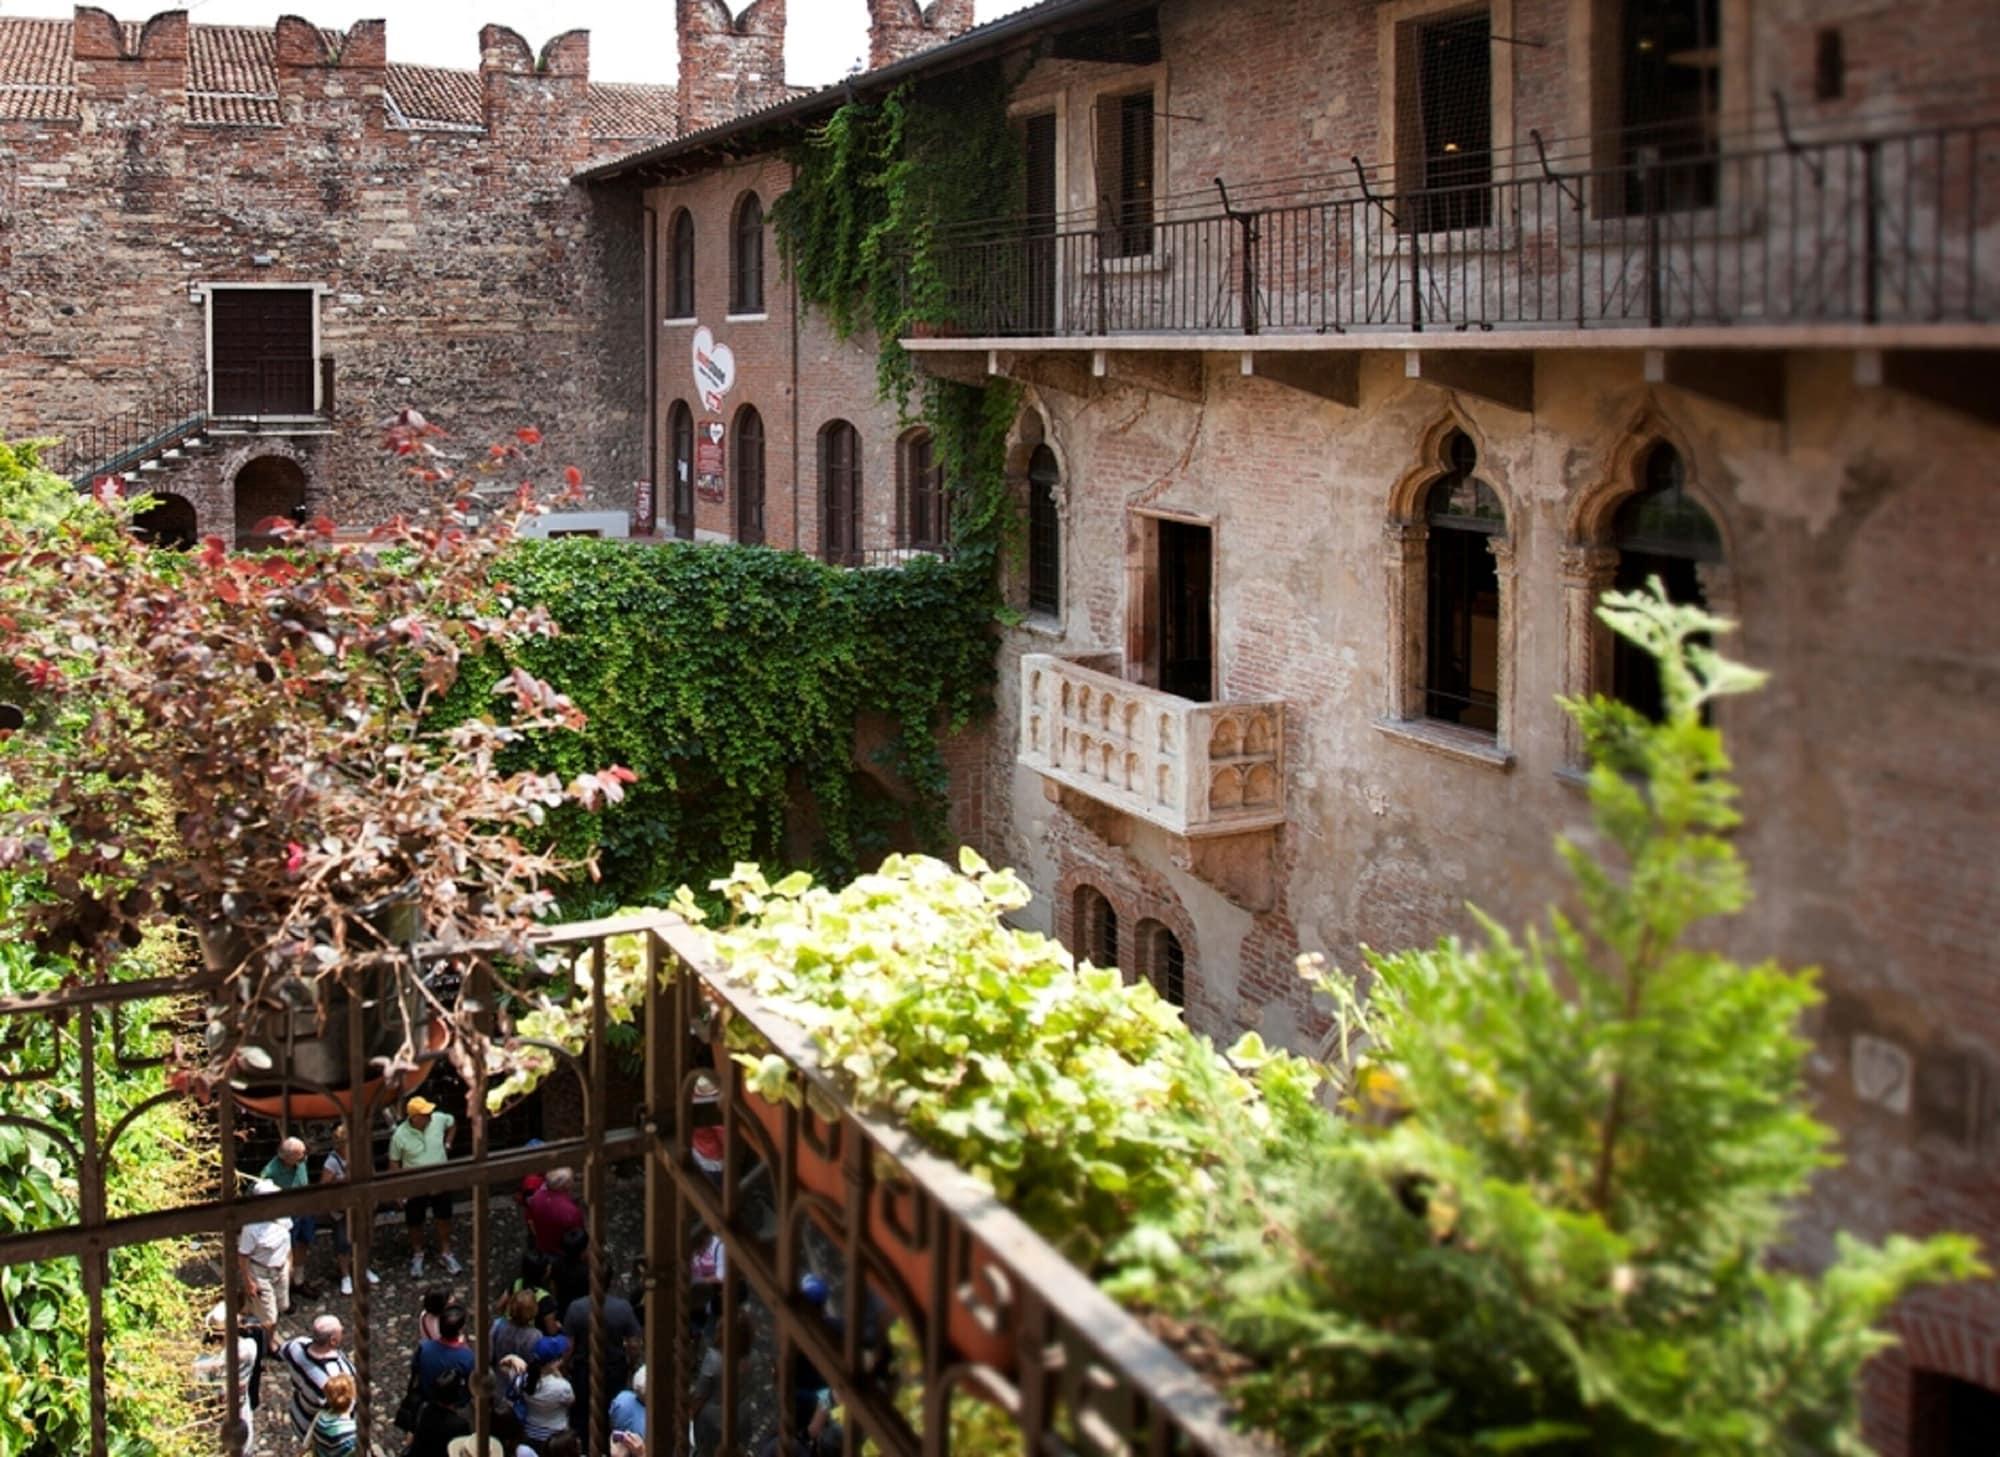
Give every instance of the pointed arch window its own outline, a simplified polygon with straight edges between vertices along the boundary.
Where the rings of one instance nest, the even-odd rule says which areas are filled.
[[[734,425],[733,484],[736,501],[736,538],[746,544],[762,544],[765,539],[765,433],[760,414],[754,407],[746,405],[737,412]]]
[[[673,319],[693,319],[696,315],[695,270],[696,252],[695,225],[691,212],[685,207],[675,213],[670,230],[668,312]]]
[[[1028,610],[1052,617],[1060,616],[1062,603],[1060,522],[1056,496],[1060,483],[1060,471],[1054,452],[1046,444],[1035,447],[1028,470]]]
[[[1498,733],[1501,656],[1501,585],[1492,543],[1506,535],[1506,515],[1498,494],[1475,474],[1478,463],[1476,446],[1464,431],[1455,431],[1446,439],[1443,454],[1448,470],[1430,489],[1426,498],[1426,619],[1422,716],[1490,734]]]
[[[733,218],[732,235],[730,313],[734,315],[753,315],[765,312],[764,261],[764,211],[759,197],[753,192],[745,194],[738,204]]]
[[[1638,465],[1639,490],[1620,504],[1611,528],[1617,563],[1612,585],[1621,592],[1635,590],[1658,577],[1671,601],[1693,605],[1710,606],[1702,579],[1702,567],[1723,561],[1722,540],[1713,518],[1688,490],[1685,465],[1678,451],[1664,440],[1652,446]],[[1612,635],[1610,694],[1652,719],[1660,719],[1664,710],[1657,665],[1648,654],[1621,636]]]

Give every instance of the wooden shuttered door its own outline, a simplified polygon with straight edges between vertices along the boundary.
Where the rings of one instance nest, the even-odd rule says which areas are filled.
[[[314,324],[317,295],[310,289],[217,288],[212,295],[212,412],[220,417],[309,416],[315,412]]]

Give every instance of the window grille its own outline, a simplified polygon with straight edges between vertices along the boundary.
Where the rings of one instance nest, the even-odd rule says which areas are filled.
[[[670,244],[670,316],[677,319],[688,319],[696,317],[695,268],[695,225],[690,211],[682,207],[676,214],[672,224]]]
[[[1054,453],[1045,445],[1035,448],[1029,468],[1028,599],[1030,611],[1057,617],[1061,610],[1060,524],[1055,493],[1061,479]]]
[[[1103,98],[1097,106],[1100,210],[1103,255],[1109,259],[1148,256],[1153,252],[1154,192],[1154,98],[1151,90]]]
[[[739,315],[762,313],[765,309],[764,272],[764,214],[760,200],[754,192],[741,199],[736,212],[734,226],[734,249],[732,259],[730,313]]]
[[[754,407],[745,406],[737,412],[734,434],[733,470],[736,499],[737,540],[746,544],[762,544],[765,539],[765,434],[760,414]]]
[[[1177,937],[1163,924],[1155,919],[1141,922],[1138,933],[1145,977],[1162,999],[1177,1007],[1186,1006],[1186,975],[1185,954]]]
[[[1492,140],[1491,71],[1492,42],[1489,12],[1480,11],[1405,25],[1401,38],[1415,53],[1402,63],[1406,75],[1414,72],[1415,96],[1399,106],[1406,133],[1399,148],[1399,161],[1413,181],[1405,186],[1422,188],[1407,200],[1407,225],[1421,232],[1483,227],[1491,221]]]
[[[1112,969],[1119,967],[1119,919],[1116,911],[1105,895],[1094,887],[1085,886],[1078,889],[1075,902],[1075,934],[1083,957],[1100,968]]]
[[[1504,508],[1491,488],[1476,477],[1477,449],[1463,432],[1453,432],[1444,450],[1450,469],[1430,490],[1427,503],[1427,615],[1424,712],[1427,717],[1491,733],[1497,733],[1500,623],[1499,572],[1489,544],[1506,529]]]

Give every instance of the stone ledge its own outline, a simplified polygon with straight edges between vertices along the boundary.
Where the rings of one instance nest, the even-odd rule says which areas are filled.
[[[1426,720],[1400,720],[1383,718],[1375,720],[1374,727],[1386,736],[1453,759],[1505,772],[1511,770],[1515,762],[1514,753],[1502,747],[1489,735],[1439,722]]]

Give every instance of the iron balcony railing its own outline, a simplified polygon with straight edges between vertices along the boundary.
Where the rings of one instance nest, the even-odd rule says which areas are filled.
[[[1624,138],[1528,148],[1409,171],[1453,184],[1409,187],[1355,159],[1345,174],[1243,188],[1218,181],[1208,194],[1162,200],[1147,216],[1049,216],[965,229],[943,239],[912,289],[941,302],[946,334],[970,337],[1079,337],[1753,325],[1981,323],[2000,317],[2000,122],[1801,141],[1779,109],[1775,125],[1708,147]]]
[[[0,998],[0,1043],[13,1062],[0,1082],[0,1124],[31,1134],[77,1190],[78,1221],[0,1236],[0,1269],[53,1260],[81,1263],[92,1457],[105,1457],[110,1439],[107,1328],[122,1253],[156,1241],[191,1242],[213,1262],[228,1330],[250,1303],[231,1254],[246,1223],[305,1214],[344,1214],[356,1273],[351,1301],[303,1304],[280,1334],[305,1333],[321,1308],[345,1316],[359,1385],[360,1452],[391,1451],[401,1444],[389,1422],[408,1384],[410,1344],[388,1339],[382,1306],[413,1302],[416,1291],[368,1288],[377,1208],[414,1197],[470,1191],[471,1260],[456,1281],[472,1316],[475,1451],[486,1451],[494,1376],[486,1343],[523,1239],[511,1194],[527,1174],[576,1169],[587,1213],[590,1338],[579,1389],[601,1413],[616,1359],[605,1321],[616,1256],[644,1255],[633,1298],[646,1313],[638,1350],[616,1353],[647,1367],[652,1452],[686,1457],[705,1352],[715,1388],[702,1450],[737,1454],[801,1435],[804,1380],[833,1391],[852,1452],[872,1448],[886,1457],[940,1457],[954,1449],[946,1412],[955,1392],[978,1395],[1020,1432],[1010,1451],[1248,1456],[1256,1449],[1228,1430],[1216,1391],[971,1178],[883,1122],[848,1109],[812,1058],[807,1034],[720,972],[699,932],[660,912],[550,929],[528,968],[461,947],[390,961],[400,1003],[358,994],[300,1036],[344,1035],[344,1088],[276,1074],[257,1115],[221,1096],[208,1114],[219,1158],[198,1202],[164,1207],[112,1210],[109,1181],[151,1108],[184,1098],[169,1086],[113,1120],[99,1112],[99,1090],[161,1060],[147,1038],[200,1025],[199,1009],[222,988],[210,973]],[[378,1145],[401,1103],[367,1053],[378,1020],[430,1005],[494,1029],[497,1009],[527,991],[585,1007],[589,1046],[580,1055],[535,1042],[556,1064],[542,1093],[581,1108],[580,1120],[535,1144],[518,1114],[486,1114],[487,1072],[472,1059],[460,1109],[449,1068],[437,1065],[423,1091],[463,1118],[471,1136],[446,1163],[406,1172],[384,1168]],[[317,1152],[328,1129],[289,1121],[295,1095],[349,1098],[349,1125],[375,1134],[352,1139],[347,1182],[261,1196],[247,1194],[248,1175],[285,1132],[309,1134]],[[721,1017],[743,1021],[806,1079],[806,1108],[757,1103],[716,1041]],[[641,1049],[619,1061],[604,988],[615,955],[642,956],[646,994],[634,1011]],[[241,1387],[235,1361],[223,1360],[218,1450],[242,1457]],[[287,1430],[283,1372],[265,1370],[257,1436]],[[614,1250],[613,1205],[638,1198],[643,1249]],[[41,1086],[76,1094],[72,1123],[54,1123]],[[607,1423],[591,1420],[586,1452],[608,1452]],[[833,1291],[822,1307],[802,1287],[809,1271]],[[451,1061],[434,1033],[424,1063]],[[638,1182],[613,1179],[621,1162],[643,1170]],[[1006,1356],[985,1347],[994,1332],[1010,1335]]]

